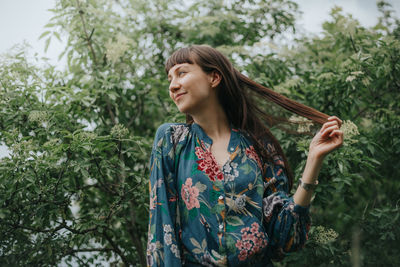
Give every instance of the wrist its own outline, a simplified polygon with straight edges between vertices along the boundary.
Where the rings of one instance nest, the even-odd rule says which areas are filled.
[[[318,184],[319,183],[317,179],[315,180],[311,183],[307,183],[305,182],[301,179],[299,179],[299,184],[298,186],[303,188],[304,190],[309,191],[314,191]]]
[[[307,163],[310,162],[317,163],[321,163],[321,165],[325,157],[325,155],[318,154],[311,152],[309,152],[307,158]]]
[[[320,170],[321,169],[324,157],[309,153],[304,171],[302,177],[302,181],[305,183],[310,183],[312,184],[316,181],[319,174]]]

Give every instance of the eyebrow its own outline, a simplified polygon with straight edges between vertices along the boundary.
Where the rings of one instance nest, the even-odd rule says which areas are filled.
[[[180,66],[176,68],[173,72],[174,73],[176,72],[181,68],[186,66]],[[167,77],[168,79],[169,82],[171,77],[171,76],[169,73]]]

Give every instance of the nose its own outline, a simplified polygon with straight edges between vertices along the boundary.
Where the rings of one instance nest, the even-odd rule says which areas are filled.
[[[169,88],[170,91],[174,93],[174,91],[175,93],[178,89],[179,91],[180,85],[177,81],[177,80],[173,78],[170,83]]]

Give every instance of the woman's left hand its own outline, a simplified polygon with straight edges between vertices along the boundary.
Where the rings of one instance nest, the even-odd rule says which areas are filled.
[[[320,130],[314,137],[311,142],[309,149],[309,156],[312,156],[316,158],[322,159],[329,153],[333,150],[339,147],[343,144],[343,133],[340,129],[342,122],[338,117],[334,116],[329,117],[327,122],[323,124],[322,128]]]

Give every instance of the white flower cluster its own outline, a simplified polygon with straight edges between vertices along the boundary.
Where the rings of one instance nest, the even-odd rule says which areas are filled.
[[[84,131],[79,133],[74,136],[74,140],[75,140],[80,143],[85,143],[90,142],[96,139],[97,138],[97,134],[92,132],[88,132]]]
[[[168,246],[170,246],[171,251],[175,256],[179,258],[180,257],[180,253],[176,244],[173,244],[172,235],[172,229],[171,225],[167,224],[165,224],[163,225],[164,235],[164,243]]]
[[[230,164],[225,164],[223,167],[223,171],[225,175],[225,178],[227,182],[231,182],[235,180],[235,178],[239,176],[239,171],[237,170],[238,166],[238,164],[233,162],[228,163]]]
[[[51,139],[43,144],[44,148],[45,147],[53,148],[61,143],[61,140],[57,138],[53,138],[55,139]]]
[[[18,142],[13,144],[10,149],[16,154],[20,154],[19,153],[23,154],[28,153],[33,150],[33,142],[30,138],[29,140],[24,140],[20,142]]]
[[[107,59],[111,61],[114,65],[120,57],[128,50],[129,46],[130,39],[121,33],[118,33],[115,42],[110,39],[108,41],[105,46],[106,48],[106,53]]]
[[[113,138],[121,139],[129,135],[129,131],[124,125],[120,124],[116,124],[111,130],[111,136],[115,137]]]
[[[47,112],[43,111],[32,111],[28,116],[28,121],[33,122],[42,123],[47,121]]]
[[[364,74],[362,71],[354,71],[356,72],[351,72],[351,75],[350,75],[346,78],[346,82],[350,82],[357,78],[357,76]]]
[[[356,124],[349,120],[345,120],[342,125],[341,128],[342,132],[343,130],[344,139],[344,143],[350,144],[358,142],[358,140],[354,139],[354,137],[360,134],[358,130],[358,128]]]
[[[173,125],[172,128],[173,129],[171,137],[171,143],[176,144],[183,141],[189,133],[189,129],[187,126],[183,125]]]
[[[292,115],[289,119],[289,121],[293,123],[298,124],[298,127],[297,132],[302,133],[310,132],[310,127],[314,124],[310,120],[304,117],[299,116],[295,115]]]
[[[338,236],[338,233],[332,229],[323,227],[324,226],[318,226],[314,228],[314,235],[313,235],[315,242],[325,245],[332,242],[336,240]]]

